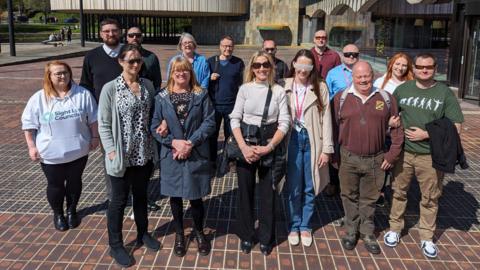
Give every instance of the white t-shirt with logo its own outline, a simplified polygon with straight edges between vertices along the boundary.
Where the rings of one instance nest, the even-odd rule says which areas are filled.
[[[48,103],[43,89],[36,92],[29,100],[22,114],[22,130],[36,129],[36,133],[35,142],[41,158],[41,162],[48,164],[58,164],[70,162],[82,157],[88,154],[91,136],[89,125],[97,121],[97,105],[93,96],[89,91],[73,83],[68,94],[63,98],[49,97]]]

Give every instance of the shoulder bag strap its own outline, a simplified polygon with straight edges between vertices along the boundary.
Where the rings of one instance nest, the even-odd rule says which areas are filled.
[[[269,107],[271,102],[272,94],[271,86],[269,85],[266,101],[264,108],[264,109],[261,122],[261,127],[266,125],[268,115]]]

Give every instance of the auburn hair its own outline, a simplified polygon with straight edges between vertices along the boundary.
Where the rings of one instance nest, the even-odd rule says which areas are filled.
[[[68,88],[71,88],[72,82],[72,71],[70,66],[65,62],[57,60],[55,60],[47,63],[45,66],[44,72],[43,89],[44,90],[47,102],[48,102],[51,97],[57,97],[59,96],[54,87],[51,78],[52,73],[49,69],[53,66],[64,66],[67,70],[68,71],[70,80],[68,84]]]
[[[189,84],[190,88],[189,90],[194,93],[199,93],[203,90],[199,84],[196,79],[195,74],[194,75],[192,64],[185,58],[181,56],[177,56],[171,61],[169,77],[168,78],[167,85],[166,87],[170,94],[172,93],[174,84],[175,84],[174,77],[174,72],[183,71],[188,71],[190,75],[190,79]]]
[[[387,70],[384,81],[380,88],[383,89],[391,78],[392,78],[393,70],[393,66],[396,60],[403,58],[407,60],[407,69],[405,73],[402,77],[402,81],[411,80],[414,78],[413,73],[413,63],[411,58],[406,54],[402,52],[399,52],[392,56],[392,57],[389,61],[387,66]]]

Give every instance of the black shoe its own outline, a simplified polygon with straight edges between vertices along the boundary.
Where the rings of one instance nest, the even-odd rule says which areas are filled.
[[[160,242],[154,238],[148,233],[144,233],[141,239],[138,239],[137,237],[137,245],[139,246],[144,245],[149,249],[153,251],[158,251],[160,248]]]
[[[126,250],[125,247],[121,246],[123,247],[110,248],[110,255],[115,261],[117,263],[123,267],[128,267],[132,265],[133,264],[133,260]]]
[[[175,237],[174,248],[174,254],[179,257],[183,257],[186,253],[185,239],[183,234],[176,233]]]
[[[59,230],[60,231],[64,231],[68,230],[68,227],[67,222],[63,214],[54,214],[54,217],[53,217],[55,229]]]
[[[241,241],[240,245],[241,249],[244,254],[249,254],[251,251],[253,244],[251,241]]]
[[[76,211],[67,211],[67,222],[69,229],[73,229],[79,226],[80,224],[80,220]]]
[[[376,206],[380,207],[384,207],[385,205],[385,197],[382,195],[380,195],[376,202]]]
[[[207,240],[203,231],[196,231],[195,233],[195,237],[197,244],[199,254],[203,256],[207,256],[210,252],[211,248],[211,245],[209,241]]]
[[[353,250],[355,247],[357,243],[358,239],[356,234],[348,234],[341,239],[341,243],[344,249],[349,250]]]
[[[271,253],[272,249],[272,245],[270,244],[260,244],[260,250],[263,255],[267,256]]]
[[[149,201],[148,204],[148,210],[151,211],[157,211],[161,209],[161,207],[154,202],[156,201]]]
[[[363,236],[362,239],[364,243],[365,248],[371,253],[374,254],[378,254],[381,252],[380,247],[374,235],[365,235],[367,236]]]

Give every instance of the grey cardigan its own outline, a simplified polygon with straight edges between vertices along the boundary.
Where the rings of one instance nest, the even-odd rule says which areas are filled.
[[[126,170],[126,161],[124,160],[120,118],[119,113],[117,110],[116,101],[116,78],[104,85],[100,94],[98,109],[98,129],[102,145],[105,152],[105,167],[107,174],[116,177],[123,177]],[[152,83],[150,80],[143,78],[145,86],[150,95],[149,96],[152,110],[153,106],[155,91]],[[108,153],[113,151],[117,152],[115,157],[112,161],[108,157]],[[154,156],[157,156],[157,149],[154,145]]]

